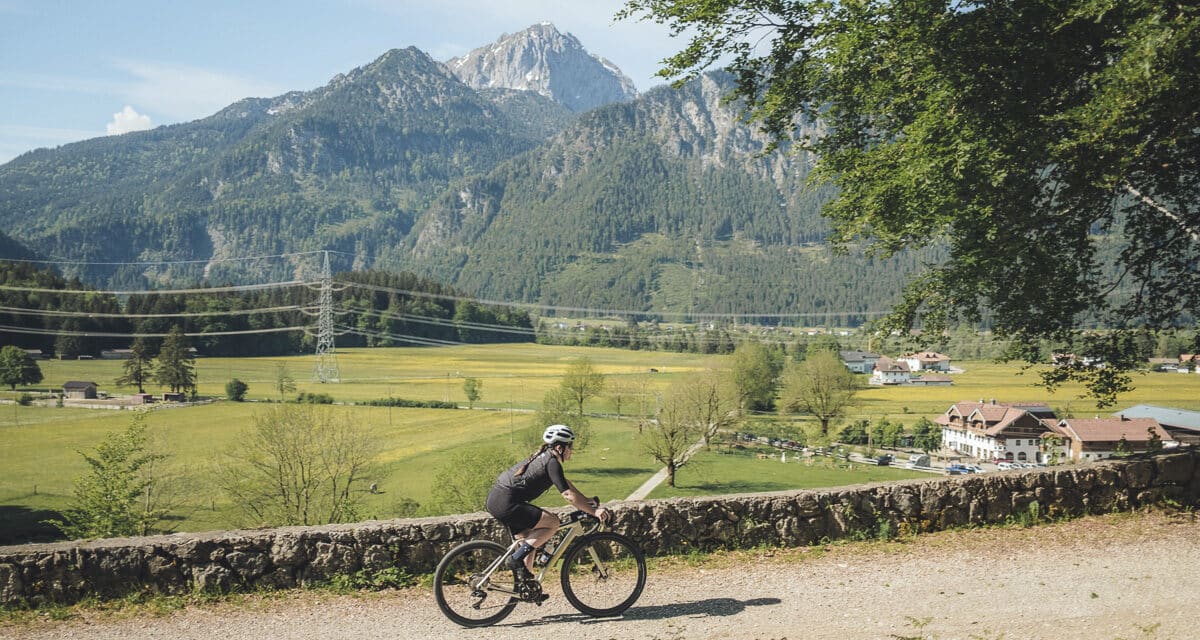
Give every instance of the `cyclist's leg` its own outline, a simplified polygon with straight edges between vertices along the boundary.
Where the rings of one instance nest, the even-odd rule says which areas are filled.
[[[540,517],[534,526],[518,533],[515,537],[535,549],[542,547],[554,534],[559,529],[560,523],[558,517],[549,512],[542,510]],[[523,559],[527,569],[532,574],[534,570],[535,553],[528,553]]]

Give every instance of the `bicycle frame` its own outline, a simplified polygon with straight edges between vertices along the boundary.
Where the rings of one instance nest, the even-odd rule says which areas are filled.
[[[599,529],[602,524],[598,522],[585,524],[585,519],[573,514],[565,521],[560,521],[560,527],[558,533],[562,534],[560,541],[549,559],[535,576],[536,582],[541,583],[549,569],[557,563],[569,547],[571,542],[577,538],[591,533]],[[478,579],[471,584],[472,589],[483,589],[507,594],[515,597],[520,595],[511,588],[492,584],[490,580],[491,576],[510,555],[515,551],[520,542],[515,538],[506,551],[488,566]],[[594,550],[589,549],[593,561],[601,572],[608,573]]]

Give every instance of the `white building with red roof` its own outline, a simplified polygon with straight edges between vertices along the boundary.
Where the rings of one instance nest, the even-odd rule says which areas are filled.
[[[911,372],[932,371],[949,372],[951,368],[950,365],[951,360],[949,356],[935,352],[929,351],[924,351],[901,356],[897,360],[906,364]]]
[[[1044,462],[1041,447],[1041,436],[1051,428],[1042,421],[1054,417],[1053,411],[1043,403],[1004,404],[991,400],[987,402],[960,402],[953,405],[933,421],[942,426],[943,446],[965,455],[984,460],[996,459],[1013,461]]]
[[[912,376],[911,371],[906,363],[886,357],[881,357],[874,364],[872,375],[868,382],[873,385],[898,385],[907,384]]]

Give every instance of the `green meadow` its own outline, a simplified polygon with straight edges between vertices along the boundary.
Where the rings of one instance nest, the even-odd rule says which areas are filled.
[[[365,495],[365,518],[393,518],[403,500],[429,501],[435,477],[457,452],[469,447],[491,447],[513,462],[528,454],[521,431],[533,428],[533,414],[546,391],[556,386],[570,362],[584,356],[611,379],[638,378],[652,391],[706,367],[723,365],[721,356],[519,344],[422,348],[347,349],[338,352],[341,382],[326,385],[311,381],[313,357],[239,358],[201,358],[196,361],[200,396],[221,397],[227,380],[237,378],[249,383],[248,403],[223,401],[150,411],[148,422],[160,449],[169,452],[168,471],[187,480],[175,528],[187,532],[240,526],[236,510],[210,482],[212,461],[250,426],[255,415],[279,397],[274,388],[277,366],[286,365],[300,392],[328,393],[340,404],[388,398],[452,401],[466,407],[463,380],[471,376],[483,381],[483,393],[474,410],[416,409],[339,405],[329,408],[370,427],[380,443],[378,493]],[[30,532],[47,530],[37,523],[69,504],[74,480],[87,470],[79,451],[90,451],[105,435],[129,425],[129,412],[5,404],[0,409],[0,542],[27,539]],[[1000,402],[1040,401],[1078,416],[1101,412],[1092,401],[1079,399],[1081,389],[1068,387],[1051,394],[1033,385],[1036,376],[1013,365],[966,361],[951,387],[865,388],[851,417],[885,417],[907,423],[943,412],[954,401],[996,398]],[[908,471],[872,467],[840,468],[835,466],[760,460],[744,451],[717,448],[703,453],[679,474],[677,488],[660,487],[651,497],[712,494],[830,486],[912,477]],[[633,421],[594,417],[594,442],[567,465],[572,478],[584,491],[609,499],[624,498],[658,469],[654,461],[638,449]],[[1146,402],[1200,411],[1200,375],[1150,374],[1135,378],[1136,390],[1122,398],[1119,407]],[[121,373],[121,361],[40,361],[46,380],[32,389],[0,392],[0,399],[12,399],[24,392],[57,388],[66,380],[91,380],[113,395],[136,391],[111,384]],[[604,397],[590,400],[587,411],[612,414],[612,404]],[[547,506],[561,502],[557,496],[545,496]]]

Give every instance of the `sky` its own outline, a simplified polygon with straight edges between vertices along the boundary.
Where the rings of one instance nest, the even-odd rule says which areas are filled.
[[[0,0],[0,164],[35,148],[54,147],[84,139],[139,130],[205,117],[244,97],[272,97],[293,90],[309,90],[322,86],[336,75],[369,63],[390,49],[415,46],[438,60],[447,60],[539,22],[550,21],[561,31],[574,34],[590,52],[609,59],[633,80],[640,92],[663,82],[654,76],[658,62],[683,46],[661,25],[633,20],[613,21],[623,0],[293,0],[286,2],[271,0]]]

